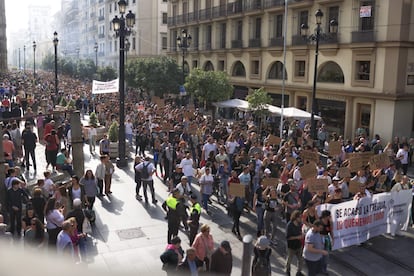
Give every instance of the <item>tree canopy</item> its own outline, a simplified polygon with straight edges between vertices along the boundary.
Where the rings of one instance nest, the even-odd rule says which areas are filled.
[[[152,57],[150,58],[139,58],[128,61],[126,67],[125,76],[128,86],[142,89],[148,91],[148,92],[153,91],[156,96],[162,97],[166,94],[179,94],[179,86],[182,74],[182,71],[177,64],[175,60],[169,57]]]
[[[249,94],[246,98],[249,104],[249,106],[256,114],[261,115],[267,112],[267,105],[272,103],[272,99],[267,93],[263,87],[254,90],[253,93]]]
[[[213,102],[229,99],[233,92],[233,87],[230,83],[228,76],[225,72],[221,71],[205,71],[201,69],[197,68],[191,71],[189,75],[186,79],[185,87],[187,92],[200,100],[200,101],[205,102],[209,105]]]

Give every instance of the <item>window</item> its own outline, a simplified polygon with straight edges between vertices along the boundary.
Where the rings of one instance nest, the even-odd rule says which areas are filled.
[[[218,63],[218,71],[225,71],[225,67],[224,69],[225,64],[224,60],[219,60]]]
[[[306,62],[303,60],[299,60],[295,61],[295,76],[298,77],[305,77],[306,69]]]
[[[114,42],[114,51],[116,52],[118,49],[118,44],[116,39]]]
[[[197,60],[193,60],[192,63],[192,67],[193,69],[198,67],[198,61]]]
[[[244,65],[239,61],[237,61],[234,66],[232,74],[232,76],[241,77],[245,77],[246,75],[246,73]]]
[[[407,78],[407,85],[414,85],[414,75],[408,75]]]
[[[255,21],[255,25],[254,38],[256,39],[260,39],[261,37],[261,18],[259,17],[258,18],[257,17]]]
[[[240,21],[237,21],[236,34],[236,40],[242,40],[243,25],[243,21],[242,20],[238,20]]]
[[[370,61],[357,61],[356,64],[356,69],[357,67],[356,74],[356,80],[360,80],[364,81],[366,80],[370,80]]]
[[[272,66],[269,72],[268,77],[270,79],[275,79],[282,80],[283,78],[283,70],[285,70],[285,80],[287,79],[287,73],[285,69],[284,68],[283,63],[279,61],[276,61]]]
[[[167,37],[166,36],[162,36],[162,49],[165,50],[167,49]]]
[[[329,7],[328,12],[328,19],[326,23],[326,32],[329,32],[330,30],[330,21],[335,19],[338,23],[339,21],[339,7],[337,6],[331,6],[333,7]]]
[[[251,63],[251,74],[254,75],[259,75],[260,71],[260,64],[258,60],[253,60]]]
[[[109,5],[109,13],[112,13],[112,5]]]
[[[167,13],[162,13],[162,24],[167,24],[167,22],[168,18]]]
[[[199,44],[199,27],[195,27],[194,30],[192,40],[192,47],[194,50],[198,50]]]
[[[360,31],[371,31],[374,29],[375,13],[374,15],[375,7],[375,2],[376,1],[373,0],[369,1],[361,1],[361,3],[359,13],[359,27]]]
[[[133,0],[132,3],[135,4],[136,2],[136,0]],[[164,2],[165,2],[165,1],[164,0]]]
[[[207,26],[206,35],[206,50],[210,50],[212,46],[211,44],[212,40],[212,26],[210,25]]]
[[[135,50],[136,48],[136,39],[134,36],[132,39],[132,49]]]
[[[297,32],[300,36],[301,32],[301,25],[304,24],[309,25],[308,22],[308,11],[306,10],[304,11],[300,11],[299,15],[298,30]]]
[[[114,11],[117,11],[117,2],[115,2],[114,5]]]
[[[222,23],[220,26],[220,48],[222,49],[226,48],[226,23]]]
[[[277,15],[276,14],[275,19],[274,32],[273,37],[278,38],[282,37],[283,35],[283,15],[281,14]]]
[[[339,65],[335,62],[329,61],[324,64],[318,74],[318,78],[317,81],[320,82],[340,83],[344,83],[344,77],[343,72]]]

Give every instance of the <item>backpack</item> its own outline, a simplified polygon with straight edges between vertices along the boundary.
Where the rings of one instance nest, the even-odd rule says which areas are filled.
[[[150,178],[150,174],[148,170],[148,167],[150,163],[146,163],[148,164],[143,164],[143,166],[141,170],[141,177],[142,179],[146,179]]]
[[[269,260],[270,250],[268,249],[267,248],[265,252],[259,252],[257,260],[253,265],[252,268],[252,275],[258,276],[263,275],[270,275],[270,271],[271,271]]]

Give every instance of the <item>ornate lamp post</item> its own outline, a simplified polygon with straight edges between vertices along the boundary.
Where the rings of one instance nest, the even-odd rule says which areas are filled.
[[[98,44],[96,41],[94,45],[95,57],[95,65],[97,69],[98,66],[98,53],[97,55],[98,51]]]
[[[55,67],[55,96],[57,99],[58,95],[58,63],[57,52],[57,48],[59,40],[58,39],[58,35],[56,31],[54,33],[53,43],[54,45],[54,49],[55,61],[54,59]]]
[[[179,48],[181,48],[182,52],[182,82],[183,86],[185,82],[185,72],[184,68],[185,60],[185,55],[189,48],[191,44],[192,38],[190,34],[188,33],[186,29],[183,29],[182,32],[181,36],[178,36],[176,40],[178,49]]]
[[[36,80],[36,64],[35,57],[36,47],[36,43],[34,40],[32,46],[33,44],[33,71],[34,83]]]
[[[127,3],[125,0],[118,1],[120,17],[116,16],[112,19],[113,28],[117,37],[119,37],[119,110],[120,114],[119,125],[119,142],[118,146],[119,156],[117,160],[117,167],[123,167],[127,166],[127,161],[125,151],[125,101],[125,79],[124,75],[125,71],[125,37],[131,35],[131,30],[135,24],[135,15],[130,10],[124,18],[124,15],[126,11]]]
[[[25,64],[25,57],[26,47],[24,44],[23,51],[23,64],[24,74],[25,72],[26,67]]]
[[[312,98],[311,124],[311,135],[312,139],[317,140],[317,134],[315,116],[317,112],[316,92],[317,76],[317,72],[319,49],[319,44],[320,40],[326,40],[330,39],[332,35],[336,35],[338,27],[338,23],[334,18],[330,22],[330,29],[329,34],[323,34],[321,28],[323,13],[319,8],[315,14],[317,27],[314,34],[307,36],[307,33],[309,28],[307,24],[301,24],[301,35],[311,43],[314,42],[316,43],[315,52],[314,75],[313,81]]]

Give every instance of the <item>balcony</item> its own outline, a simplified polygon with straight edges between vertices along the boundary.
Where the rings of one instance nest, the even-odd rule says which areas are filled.
[[[274,47],[282,47],[284,42],[284,38],[282,37],[275,37],[270,39],[269,46]]]
[[[105,38],[105,34],[102,34],[102,33],[98,35],[98,38]]]
[[[262,0],[253,0],[255,1],[251,1],[251,2],[246,4],[245,7],[245,11],[257,11],[262,9]]]
[[[330,34],[323,35],[320,40],[320,44],[334,44],[338,43],[338,34],[336,33],[328,33]]]
[[[261,47],[261,40],[260,38],[256,38],[254,39],[250,39],[249,42],[249,47],[252,48],[256,48]]]
[[[370,31],[358,31],[352,32],[352,43],[359,43],[374,42],[375,40],[374,31],[372,30],[368,30]]]
[[[292,38],[292,45],[296,46],[303,45],[307,45],[308,42],[307,39],[300,35],[293,35]]]
[[[234,15],[241,14],[243,12],[243,8],[242,3],[236,2],[232,3],[229,3],[227,7],[227,15]]]
[[[103,16],[99,16],[98,19],[98,21],[104,21],[105,19],[105,17]]]
[[[231,43],[231,48],[234,49],[239,49],[243,47],[243,41],[241,40],[232,40]]]
[[[207,42],[205,46],[205,50],[212,50],[212,48],[211,41],[209,42]]]
[[[281,7],[283,7],[285,2],[285,0],[265,0],[264,3],[264,8]]]

